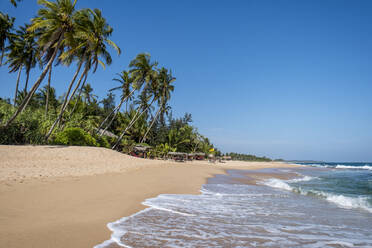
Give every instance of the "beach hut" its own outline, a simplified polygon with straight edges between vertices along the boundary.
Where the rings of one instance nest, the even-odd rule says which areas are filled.
[[[187,159],[188,155],[187,153],[177,152],[169,152],[168,154],[168,158],[172,159],[172,160],[180,162],[184,162]]]
[[[188,154],[187,155],[187,159],[188,161],[192,161],[194,158],[194,153],[190,153]]]
[[[137,145],[135,147],[134,145],[132,152],[129,154],[136,157],[146,158],[147,156],[147,152],[153,148],[151,146]]]
[[[205,153],[197,152],[199,153],[194,153],[194,159],[197,160],[204,160],[206,155]]]
[[[215,163],[216,162],[216,158],[215,158],[214,154],[209,154],[208,157],[208,161],[212,163]]]
[[[228,161],[232,159],[231,156],[223,156],[222,159]]]

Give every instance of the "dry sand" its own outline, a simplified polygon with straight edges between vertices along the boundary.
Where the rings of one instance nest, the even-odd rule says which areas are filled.
[[[110,238],[110,232],[105,225],[122,217],[130,215],[144,208],[141,203],[147,198],[154,197],[162,193],[197,194],[207,178],[217,174],[224,173],[226,169],[255,169],[273,167],[290,167],[291,165],[272,162],[238,162],[234,161],[212,164],[205,161],[197,161],[181,163],[159,160],[149,160],[131,157],[105,148],[82,147],[34,146],[0,146],[0,247],[35,247],[39,248],[50,247],[91,247]]]

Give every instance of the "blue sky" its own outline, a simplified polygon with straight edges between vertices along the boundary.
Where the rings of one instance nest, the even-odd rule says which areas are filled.
[[[353,1],[334,0],[290,1],[285,0],[261,1],[150,1],[78,0],[77,8],[100,8],[114,30],[112,38],[121,48],[123,52],[119,57],[112,52],[114,63],[105,69],[99,68],[96,73],[88,78],[98,96],[104,97],[109,89],[117,85],[112,79],[115,73],[127,68],[128,62],[141,52],[147,52],[163,66],[171,68],[177,78],[175,91],[172,97],[171,104],[175,116],[180,116],[187,112],[192,113],[195,126],[224,152],[234,151],[285,159],[308,159],[332,161],[372,161],[372,14],[372,1],[365,0]],[[36,14],[38,7],[35,0],[23,0],[16,9],[5,0],[1,0],[0,10],[17,18],[17,25],[25,23]],[[0,67],[0,97],[12,97],[15,85],[16,74],[8,74],[6,67]],[[75,68],[58,67],[54,72],[53,84],[60,95],[64,92]],[[30,83],[38,76],[39,71],[34,69]]]

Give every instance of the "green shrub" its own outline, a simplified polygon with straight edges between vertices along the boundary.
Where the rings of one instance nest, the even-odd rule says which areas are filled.
[[[7,127],[0,127],[0,144],[45,144],[43,126],[45,119],[44,114],[42,110],[35,110],[27,109],[21,113],[18,118]],[[5,121],[9,119],[15,110],[11,105],[0,101],[0,126],[5,123]]]
[[[97,142],[99,147],[111,148],[109,147],[111,147],[109,142],[107,138],[103,136],[101,138],[99,135],[95,135],[94,138],[95,138]]]
[[[80,146],[97,146],[97,142],[91,135],[80,128],[67,128],[61,132],[57,133],[53,142],[53,144],[63,145]]]

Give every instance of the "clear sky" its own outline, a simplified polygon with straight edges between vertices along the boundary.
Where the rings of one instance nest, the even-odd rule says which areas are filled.
[[[112,79],[115,73],[127,68],[128,62],[141,52],[147,52],[163,66],[171,68],[177,78],[175,91],[172,97],[171,104],[175,116],[180,116],[187,112],[192,113],[195,126],[224,152],[234,151],[285,159],[307,159],[331,161],[372,161],[372,1],[364,0],[319,0],[299,1],[295,0],[229,1],[146,1],[78,0],[77,8],[100,8],[114,30],[112,40],[120,46],[123,52],[119,57],[112,52],[114,63],[105,70],[101,68],[88,78],[98,96],[104,97],[109,89],[117,85]],[[23,0],[16,9],[6,0],[0,0],[0,10],[17,18],[17,25],[28,22],[37,12],[36,0]],[[59,96],[64,92],[75,68],[60,67],[55,70],[53,83]],[[0,97],[12,97],[15,86],[16,74],[9,74],[3,66],[0,70]],[[34,82],[40,71],[34,70],[30,83]]]

